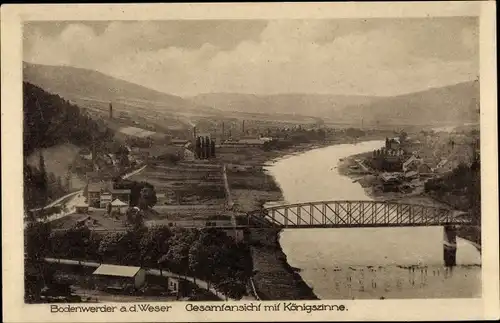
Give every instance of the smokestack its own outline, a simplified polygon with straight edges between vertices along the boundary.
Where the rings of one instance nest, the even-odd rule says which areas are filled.
[[[224,139],[225,130],[224,127],[224,122],[222,122],[222,137],[221,135],[222,139],[223,141]]]
[[[111,102],[109,105],[109,119],[113,119],[113,110]]]
[[[194,126],[193,129],[193,138],[196,140],[197,135],[196,130],[196,126]]]
[[[245,120],[243,120],[242,123],[242,132],[244,136],[245,134]]]

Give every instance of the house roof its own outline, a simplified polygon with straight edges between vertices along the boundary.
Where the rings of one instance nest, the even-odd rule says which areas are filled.
[[[115,189],[111,190],[111,193],[114,194],[130,194],[131,192],[131,190],[129,189]]]
[[[400,175],[399,173],[383,173],[381,174],[380,175],[381,179],[384,181],[398,180]]]
[[[110,203],[112,204],[110,205],[115,206],[127,206],[127,204],[118,199],[116,199]]]
[[[190,141],[187,139],[172,139],[171,142],[173,144],[184,144]]]
[[[92,273],[95,275],[118,276],[119,277],[133,277],[138,273],[141,268],[139,267],[114,265],[102,264]]]
[[[252,145],[262,145],[266,142],[264,140],[258,139],[241,139],[239,140],[226,140],[223,144],[230,144]]]
[[[414,171],[410,171],[405,173],[405,177],[409,177],[418,175],[418,172]]]
[[[106,184],[101,182],[96,182],[98,183],[90,183],[89,182],[87,191],[90,192],[100,192],[101,190],[106,188]]]

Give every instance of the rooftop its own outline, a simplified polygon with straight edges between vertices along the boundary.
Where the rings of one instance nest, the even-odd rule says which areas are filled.
[[[95,275],[116,276],[119,277],[133,277],[138,273],[141,268],[140,267],[128,266],[110,265],[106,264],[102,264],[92,273]]]
[[[110,204],[113,206],[127,206],[127,204],[118,199],[116,199]]]
[[[90,192],[99,192],[102,190],[107,188],[108,184],[103,182],[96,182],[92,183],[89,183],[88,186],[87,191]]]
[[[126,135],[142,138],[145,138],[151,136],[155,134],[155,132],[135,127],[130,126],[128,127],[121,128],[117,131]]]
[[[131,192],[131,190],[129,189],[115,189],[111,190],[111,193],[114,194],[130,194]]]

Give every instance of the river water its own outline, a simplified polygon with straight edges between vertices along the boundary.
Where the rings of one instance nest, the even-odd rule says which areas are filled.
[[[481,259],[480,254],[475,247],[465,240],[458,238],[457,265],[451,269],[445,268],[443,260],[443,227],[401,227],[395,228],[296,229],[283,230],[280,237],[280,243],[290,265],[300,269],[300,275],[320,299],[439,298],[481,297]],[[362,187],[347,177],[339,174],[336,168],[340,159],[356,154],[379,148],[383,145],[383,141],[369,141],[356,144],[337,145],[313,150],[297,155],[284,158],[277,161],[267,169],[280,185],[286,203],[328,200],[371,200]]]

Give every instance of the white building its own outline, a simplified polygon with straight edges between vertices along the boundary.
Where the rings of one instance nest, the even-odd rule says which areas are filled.
[[[124,202],[119,199],[115,199],[115,200],[111,202],[111,206],[113,211],[117,211],[121,213],[125,212],[128,207],[128,204]]]
[[[143,286],[145,282],[146,274],[145,270],[139,267],[102,264],[93,272],[93,275],[97,280],[100,285],[103,285],[107,288],[117,288],[122,289],[128,287],[133,287],[137,289]]]

